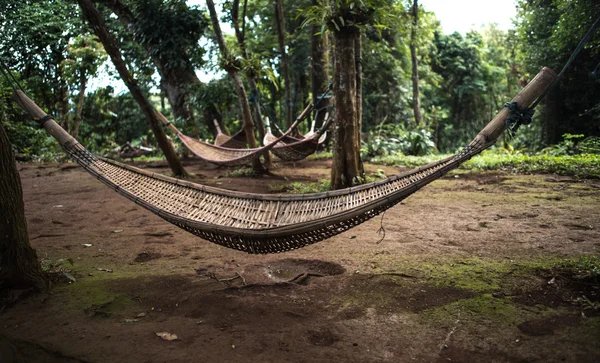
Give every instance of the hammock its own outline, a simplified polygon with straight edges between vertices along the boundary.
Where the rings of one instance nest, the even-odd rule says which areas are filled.
[[[278,139],[258,148],[246,149],[236,149],[213,145],[185,135],[177,128],[163,115],[159,112],[155,111],[158,117],[168,128],[172,130],[188,149],[196,156],[201,159],[215,164],[227,166],[238,166],[247,164],[255,158],[259,157],[268,151],[284,138],[298,125],[299,121],[296,121],[293,126],[289,131]]]
[[[250,253],[277,253],[307,246],[339,234],[372,218],[383,212],[493,144],[505,128],[510,111],[506,107],[459,153],[451,157],[381,181],[345,189],[320,193],[295,195],[268,195],[234,192],[175,179],[95,156],[70,135],[20,91],[16,91],[18,103],[43,125],[50,135],[55,137],[66,153],[92,175],[115,191],[173,224],[204,239],[226,247]],[[552,70],[545,68],[513,99],[523,109],[530,105],[551,82],[556,76]]]
[[[271,149],[271,152],[284,161],[298,161],[303,159],[316,152],[320,144],[326,140],[326,131],[333,119],[329,118],[328,112],[325,119],[327,120],[321,128],[315,133],[314,129],[315,122],[314,119],[310,131],[301,139],[285,135],[279,138],[280,141]],[[270,122],[268,117],[265,117],[267,132],[263,140],[263,144],[268,144],[273,142],[278,139],[272,133]],[[305,110],[303,114],[310,110],[311,106],[310,104]]]
[[[243,129],[239,131],[232,136],[225,135],[222,131],[216,119],[213,120],[213,121],[217,131],[217,135],[215,138],[214,145],[222,147],[227,148],[241,149],[246,147],[247,143],[246,135]]]

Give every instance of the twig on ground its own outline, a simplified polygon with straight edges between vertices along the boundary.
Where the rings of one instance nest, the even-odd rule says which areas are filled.
[[[440,354],[443,349],[448,348],[448,345],[451,337],[454,333],[456,330],[460,320],[459,321],[460,315],[460,305],[458,308],[458,312],[457,319],[454,324],[454,325],[450,331],[448,333],[444,341],[441,345],[439,351],[440,349]]]

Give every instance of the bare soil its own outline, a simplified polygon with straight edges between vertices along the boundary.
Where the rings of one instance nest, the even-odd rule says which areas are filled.
[[[41,258],[58,273],[51,293],[32,296],[0,312],[0,361],[61,362],[331,362],[600,362],[600,320],[598,284],[569,265],[583,255],[598,255],[600,248],[600,191],[596,182],[544,175],[516,175],[505,173],[454,173],[425,188],[379,217],[329,240],[293,252],[263,256],[249,255],[214,245],[185,232],[114,193],[74,164],[24,164],[20,166],[31,242]],[[232,170],[194,161],[185,163],[195,182],[235,190],[266,193],[283,190],[293,181],[312,182],[328,177],[330,160],[308,160],[296,163],[277,163],[272,175],[257,177],[230,177]],[[159,172],[169,172],[163,162],[135,164]],[[381,168],[388,176],[400,171],[394,168],[367,165],[369,173]],[[57,260],[71,258],[75,264],[53,267]],[[164,340],[155,333],[176,334],[177,340]],[[385,239],[378,230],[384,226]],[[60,273],[67,272],[75,281]]]

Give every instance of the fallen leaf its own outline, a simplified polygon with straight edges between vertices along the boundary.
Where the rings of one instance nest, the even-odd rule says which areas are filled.
[[[81,244],[85,247],[91,247],[94,245],[90,244]]]
[[[235,349],[235,345],[233,344],[231,345],[232,349]]]
[[[116,233],[120,233],[124,231],[122,230],[114,230],[111,232]]]
[[[168,341],[173,341],[178,339],[177,335],[166,332],[156,332],[155,334],[162,339]]]
[[[65,272],[61,273],[68,279],[71,281],[69,282],[76,282],[76,279],[69,273]]]
[[[142,317],[146,316],[147,313],[145,312],[138,314],[137,317]]]

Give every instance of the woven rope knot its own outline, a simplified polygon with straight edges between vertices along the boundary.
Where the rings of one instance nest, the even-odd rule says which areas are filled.
[[[518,129],[521,125],[529,125],[533,121],[532,117],[533,117],[535,110],[528,108],[521,110],[519,107],[517,102],[507,102],[504,106],[510,111],[510,115],[506,121],[506,128],[510,136],[513,137],[516,133]]]

